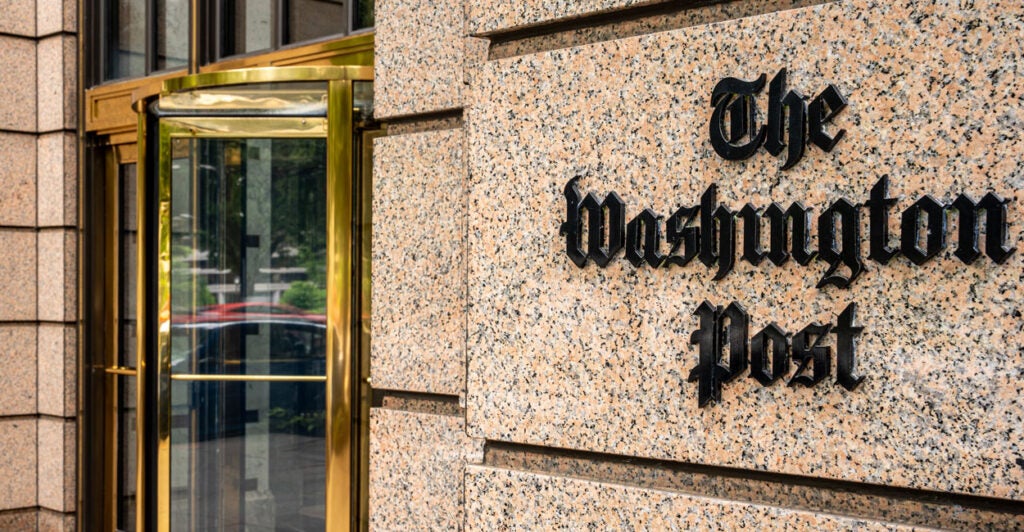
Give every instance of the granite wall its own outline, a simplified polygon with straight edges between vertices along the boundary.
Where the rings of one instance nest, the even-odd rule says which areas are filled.
[[[0,289],[0,530],[70,530],[74,529],[76,450],[75,438],[76,384],[77,257],[76,54],[76,2],[69,0],[11,0],[0,4],[0,108]]]
[[[693,4],[644,1],[412,3],[387,0],[378,3],[376,115],[389,129],[375,146],[374,218],[374,272],[372,380],[379,397],[371,430],[371,515],[375,528],[435,528],[438,505],[455,505],[444,525],[470,529],[578,527],[709,528],[1024,528],[1024,321],[1022,314],[1024,147],[1024,7],[1009,1],[742,0]],[[784,217],[785,244],[770,235],[773,205],[806,209],[806,247]],[[621,221],[614,207],[580,209],[587,194],[602,202],[614,191],[624,207]],[[595,246],[587,245],[597,211],[607,219]],[[623,234],[606,266],[598,265],[618,228]],[[789,349],[773,359],[769,348]]]

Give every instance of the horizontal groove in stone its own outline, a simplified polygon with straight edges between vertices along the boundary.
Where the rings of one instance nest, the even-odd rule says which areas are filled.
[[[463,127],[463,110],[452,110],[426,114],[408,116],[387,120],[387,136],[392,136],[425,132],[458,129]]]
[[[460,405],[459,397],[454,395],[435,394],[419,392],[412,392],[397,390],[374,389],[371,405],[374,407],[392,410],[399,410],[412,412],[461,417],[464,417],[464,410]]]
[[[693,1],[650,4],[576,18],[561,20],[528,27],[487,34],[491,41],[488,56],[488,60],[494,60],[638,36],[653,33],[719,22],[827,3],[835,0],[693,0]]]
[[[979,496],[923,490],[705,465],[492,441],[487,441],[483,465],[492,467],[636,486],[647,489],[669,490],[699,496],[920,526],[956,529],[1024,529],[1024,502]]]

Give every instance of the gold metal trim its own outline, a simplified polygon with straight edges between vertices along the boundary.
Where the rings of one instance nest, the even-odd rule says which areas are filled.
[[[287,375],[247,375],[225,374],[171,374],[170,379],[174,381],[200,381],[207,382],[214,381],[237,382],[327,382],[326,375],[301,376]]]
[[[161,129],[169,128],[169,134],[172,138],[191,137],[199,138],[212,137],[251,138],[302,138],[327,136],[328,122],[326,118],[259,117],[218,118],[198,117],[166,118],[161,121]]]
[[[157,316],[156,391],[156,405],[170,405],[170,390],[168,377],[170,372],[170,323],[171,223],[171,135],[168,128],[160,126],[158,130],[159,138],[157,165],[158,185],[157,242]],[[171,418],[169,408],[158,407],[157,418],[156,502],[157,532],[170,532],[170,454]]]
[[[326,444],[327,451],[326,498],[326,523],[329,530],[347,530],[351,528],[352,506],[352,444],[351,440],[352,408],[351,310],[354,303],[351,289],[352,267],[351,226],[352,222],[353,144],[353,96],[352,77],[329,83],[328,174],[327,199],[328,290],[327,301],[327,399]],[[351,67],[344,70],[347,75],[369,71]]]
[[[119,367],[108,367],[104,368],[104,372],[108,374],[127,376],[137,376],[137,372],[135,368]]]
[[[296,66],[294,67],[266,67],[252,68],[229,71],[203,73],[166,80],[163,84],[163,92],[167,93],[213,86],[221,87],[234,85],[296,81],[364,80],[373,80],[373,68],[369,66]]]
[[[153,219],[147,200],[149,187],[147,180],[147,166],[151,161],[146,160],[147,132],[145,113],[140,113],[137,118],[138,122],[138,132],[137,151],[142,164],[137,164],[136,181],[136,331],[136,436],[136,531],[140,532],[146,530],[146,505],[150,503],[146,489],[147,473],[145,436],[148,432],[148,424],[152,422],[147,416],[145,399],[148,392],[146,377],[147,366],[145,353],[147,353],[145,326],[149,320],[146,300],[148,247],[148,235]]]

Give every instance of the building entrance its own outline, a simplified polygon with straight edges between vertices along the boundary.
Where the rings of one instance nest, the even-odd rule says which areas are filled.
[[[232,531],[236,530],[301,531],[360,529],[365,508],[369,325],[370,168],[372,139],[381,133],[372,121],[372,68],[330,66],[261,68],[192,75],[164,82],[159,96],[135,102],[140,115],[137,221],[137,341],[132,365],[111,359],[105,373],[133,385],[106,387],[108,460],[115,468],[107,483],[110,529]],[[117,467],[127,454],[136,454],[135,471]],[[127,406],[135,423],[120,423]]]

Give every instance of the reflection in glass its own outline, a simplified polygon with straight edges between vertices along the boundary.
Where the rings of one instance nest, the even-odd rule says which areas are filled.
[[[326,139],[181,139],[174,142],[180,156],[172,162],[172,248],[171,252],[172,373],[207,373],[324,375],[326,307]]]
[[[119,275],[120,305],[119,357],[118,365],[132,368],[136,367],[136,336],[137,244],[136,215],[137,205],[136,188],[137,170],[135,164],[121,165],[120,177],[121,181],[120,215],[121,231],[121,251]]]
[[[287,6],[286,15],[286,25],[287,31],[283,44],[288,44],[318,39],[323,37],[345,33],[347,29],[346,18],[347,12],[346,3],[341,0],[289,0],[283,3]]]
[[[221,27],[221,57],[241,54],[273,48],[273,2],[269,0],[223,0],[220,5],[219,20]]]
[[[167,70],[186,67],[188,58],[188,44],[189,4],[188,0],[155,0],[156,16],[156,70]]]
[[[146,25],[144,0],[120,0],[111,3],[104,22],[107,39],[107,55],[103,80],[109,80],[144,76],[146,72]]]
[[[311,531],[324,529],[325,477],[325,384],[318,382],[198,382],[172,381],[171,472],[171,529],[177,531]]]
[[[353,0],[353,19],[352,30],[358,30],[373,27],[375,23],[374,0]]]
[[[171,530],[323,530],[325,486],[325,382],[268,381],[268,377],[326,376],[326,139],[174,139],[171,148],[171,375],[182,380],[171,380]],[[195,376],[248,375],[249,381],[191,380]]]
[[[135,377],[119,376],[111,377],[118,382],[117,442],[116,446],[117,452],[117,530],[135,530],[136,526],[135,514],[136,508],[136,473],[137,463],[136,456],[137,452],[136,441],[136,396]]]

